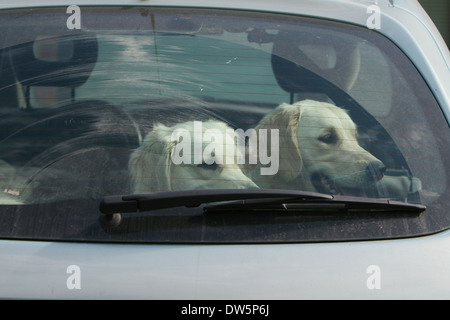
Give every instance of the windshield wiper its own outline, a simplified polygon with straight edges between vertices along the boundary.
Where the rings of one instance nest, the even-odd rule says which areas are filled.
[[[326,194],[293,190],[249,189],[206,189],[204,190],[188,190],[164,192],[159,192],[144,194],[116,195],[108,196],[104,197],[100,204],[99,210],[105,214],[109,214],[146,211],[180,207],[196,207],[203,204],[229,201],[259,199],[271,199],[277,201],[281,201],[285,199],[300,201],[304,201],[307,199],[313,199],[332,200],[333,196]]]
[[[341,196],[312,192],[291,190],[269,189],[209,189],[205,190],[189,190],[151,193],[147,194],[114,195],[104,197],[100,204],[99,209],[103,214],[100,219],[101,224],[106,228],[114,228],[120,226],[122,219],[122,213],[140,212],[181,207],[191,208],[203,205],[203,213],[208,216],[218,213],[223,213],[227,215],[231,213],[253,212],[262,210],[266,212],[292,212],[296,214],[313,211],[325,213],[332,211],[345,212],[349,213],[353,211],[366,213],[381,212],[398,212],[417,215],[421,213],[427,208],[423,205],[406,203],[387,199]]]
[[[413,213],[418,214],[426,210],[426,206],[419,204],[415,204],[392,200],[388,198],[375,198],[359,197],[338,195],[334,195],[329,198],[310,198],[301,200],[292,198],[284,199],[272,199],[244,200],[221,204],[205,206],[204,210],[210,213],[215,212],[220,212],[234,210],[238,210],[279,209],[295,211],[304,210],[343,210],[347,212],[365,211],[366,212],[392,212],[397,211],[407,213]]]
[[[151,193],[147,194],[114,195],[104,197],[100,204],[100,211],[107,216],[119,213],[147,211],[180,207],[195,207],[205,204],[204,211],[211,212],[235,209],[244,210],[252,210],[260,208],[292,209],[317,208],[321,209],[334,208],[342,208],[346,210],[367,210],[398,211],[420,213],[426,209],[425,205],[407,203],[388,199],[357,197],[334,195],[312,192],[292,190],[270,189],[209,189],[205,190],[189,190]]]

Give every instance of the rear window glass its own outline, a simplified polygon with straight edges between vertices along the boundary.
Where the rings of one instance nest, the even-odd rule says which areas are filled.
[[[0,237],[21,239],[165,243],[190,243],[289,242],[377,239],[422,235],[440,231],[449,227],[447,181],[448,125],[427,85],[405,54],[390,41],[374,31],[341,23],[303,17],[238,11],[125,7],[77,7],[72,11],[58,7],[26,10],[7,10],[0,12],[0,180]],[[389,199],[398,203],[427,206],[424,212],[364,205],[355,210],[315,203],[280,206],[273,203],[227,207],[210,213],[202,204],[123,213],[105,216],[99,209],[103,199],[108,196],[142,194],[157,196],[163,192],[216,189],[241,191],[252,190],[295,190],[358,199]]]

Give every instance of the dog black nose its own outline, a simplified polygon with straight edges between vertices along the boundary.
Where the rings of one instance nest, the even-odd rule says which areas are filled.
[[[382,161],[372,161],[367,165],[366,170],[367,175],[375,181],[378,181],[382,179],[386,170],[386,168]]]

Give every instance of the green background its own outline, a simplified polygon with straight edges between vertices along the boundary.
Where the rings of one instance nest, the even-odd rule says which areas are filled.
[[[437,27],[442,35],[448,46],[450,47],[450,25],[449,21],[450,11],[450,0],[419,0],[420,3],[434,22]]]

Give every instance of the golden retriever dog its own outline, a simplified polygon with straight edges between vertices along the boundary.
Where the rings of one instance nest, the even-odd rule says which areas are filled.
[[[278,188],[337,193],[339,188],[354,187],[363,187],[375,183],[382,178],[385,167],[381,161],[360,146],[357,140],[357,127],[346,111],[332,104],[310,100],[305,100],[292,104],[282,104],[269,114],[263,118],[255,129],[279,129],[279,171],[274,175],[261,175],[259,169],[260,165],[246,165],[246,174],[261,188]]]
[[[179,190],[216,188],[231,189],[257,188],[256,184],[251,181],[244,173],[237,158],[245,156],[245,143],[241,149],[233,131],[225,122],[210,120],[207,121],[190,121],[177,124],[169,127],[162,124],[155,124],[152,131],[146,135],[141,145],[131,154],[129,162],[129,170],[132,182],[131,188],[133,193],[142,193]]]

